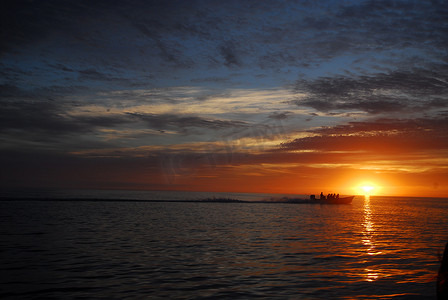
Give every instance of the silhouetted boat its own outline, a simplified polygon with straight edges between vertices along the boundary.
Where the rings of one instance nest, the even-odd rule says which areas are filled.
[[[332,198],[332,197],[324,199],[316,199],[313,201],[319,202],[317,203],[334,204],[350,204],[352,201],[354,197],[355,196],[351,196],[347,197],[343,197],[335,198],[337,197]]]
[[[331,194],[333,195],[323,196],[321,193],[320,198],[316,198],[315,195],[310,195],[310,201],[318,203],[327,204],[350,204],[352,201],[354,197],[354,196],[343,197],[339,197],[339,193],[338,195]]]

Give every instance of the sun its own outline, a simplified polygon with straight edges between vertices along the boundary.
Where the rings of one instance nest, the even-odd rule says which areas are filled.
[[[360,187],[366,194],[370,194],[370,192],[372,192],[375,188],[373,186],[369,185],[365,185]]]
[[[376,195],[380,188],[377,184],[370,182],[364,182],[360,184],[359,184],[356,189],[359,195]]]

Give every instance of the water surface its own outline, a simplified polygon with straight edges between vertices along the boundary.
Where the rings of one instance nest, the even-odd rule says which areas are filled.
[[[288,299],[435,299],[435,278],[439,264],[438,256],[448,238],[447,199],[398,198],[376,197],[369,199],[357,196],[352,205],[339,205],[259,203],[197,203],[69,201],[0,201],[1,298],[154,298],[247,298],[260,297]]]

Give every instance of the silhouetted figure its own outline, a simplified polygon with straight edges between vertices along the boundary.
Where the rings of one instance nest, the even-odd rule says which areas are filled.
[[[438,274],[437,281],[437,299],[441,300],[442,299],[448,300],[448,242],[445,247]]]
[[[339,194],[338,195],[337,193],[336,198],[339,199]]]
[[[323,192],[320,193],[320,198],[321,200],[325,200],[325,195],[324,197]]]

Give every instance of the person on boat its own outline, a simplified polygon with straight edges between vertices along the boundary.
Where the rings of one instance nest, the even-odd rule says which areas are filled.
[[[321,192],[320,195],[320,200],[325,200],[325,195],[324,197],[323,192]]]
[[[337,194],[336,197],[336,199],[339,199],[339,194]]]

